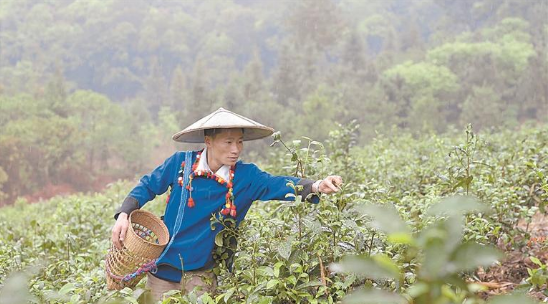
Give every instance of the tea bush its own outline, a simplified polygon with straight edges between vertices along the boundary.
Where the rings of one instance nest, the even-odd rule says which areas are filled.
[[[353,123],[332,132],[324,144],[305,138],[287,142],[277,133],[270,159],[261,166],[272,173],[317,178],[330,174],[340,174],[345,182],[338,194],[323,197],[319,205],[307,203],[299,197],[293,202],[256,202],[239,229],[238,248],[231,273],[224,267],[219,268],[219,287],[215,294],[205,294],[200,299],[193,293],[183,295],[175,290],[166,296],[164,303],[338,303],[483,303],[477,295],[478,285],[465,283],[478,265],[488,266],[501,255],[492,246],[502,243],[515,248],[522,248],[528,234],[516,226],[519,220],[530,221],[536,211],[544,212],[548,189],[548,127],[526,127],[520,130],[477,134],[469,127],[464,131],[454,130],[443,136],[431,134],[385,137],[381,135],[364,148],[352,145],[360,127]],[[132,182],[119,182],[110,185],[103,193],[71,195],[31,204],[21,199],[12,206],[0,208],[0,303],[32,302],[37,303],[136,303],[145,299],[144,280],[134,290],[106,291],[103,262],[109,246],[110,230],[114,222],[112,215],[132,187]],[[465,214],[466,205],[452,204],[449,214],[459,213],[457,221],[446,215],[429,213],[443,197],[476,197],[482,209]],[[530,269],[531,278],[523,281],[531,287],[540,288],[546,283],[543,276],[546,261],[538,261],[540,270]],[[159,215],[163,213],[166,197],[160,196],[145,207]],[[364,300],[356,290],[364,288],[369,290]],[[464,261],[474,253],[478,251],[478,260]],[[503,298],[495,301],[510,301],[514,298]]]

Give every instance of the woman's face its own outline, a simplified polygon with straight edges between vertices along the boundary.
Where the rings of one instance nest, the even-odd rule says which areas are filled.
[[[208,159],[210,158],[215,163],[221,165],[227,165],[231,166],[236,164],[243,149],[243,133],[241,129],[225,129],[213,136],[206,136],[205,141],[208,151]]]

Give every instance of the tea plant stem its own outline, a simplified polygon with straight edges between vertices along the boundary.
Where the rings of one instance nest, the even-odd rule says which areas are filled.
[[[184,270],[184,266],[183,259],[181,255],[182,254],[178,254],[180,260],[181,268],[181,274],[182,290],[186,290],[186,282],[187,280],[186,275]]]
[[[333,247],[331,251],[331,258],[332,262],[335,262],[335,257],[336,235],[336,231],[334,230],[332,230],[332,234],[333,238],[332,239],[333,243],[332,245]]]
[[[469,179],[470,175],[470,154],[469,147],[467,147],[467,154],[466,152],[467,159],[467,163],[466,176],[467,180]],[[470,184],[468,181],[466,184],[466,194],[469,195],[469,188]],[[467,133],[467,143],[469,142],[470,138],[470,133],[469,132],[465,132]]]
[[[325,269],[323,265],[323,262],[319,253],[317,253],[318,258],[319,260],[320,272],[320,276],[322,284],[325,288],[325,294],[328,295],[329,295],[329,291],[327,288],[327,283],[325,273]]]
[[[299,238],[299,243],[303,242],[302,241],[302,221],[301,216],[299,211],[297,214],[298,218],[298,222]]]
[[[289,147],[288,148],[284,141],[280,139],[279,142],[282,143],[282,144],[290,153],[294,153],[293,152]]]
[[[70,234],[67,234],[67,241],[66,239],[67,243],[67,267],[70,273]]]
[[[311,145],[311,140],[308,140],[308,146],[306,150],[306,158],[304,162],[304,164],[302,170],[302,174],[303,178],[305,176],[306,164],[310,163],[309,162],[309,153]]]
[[[331,259],[333,263],[335,260],[335,254],[337,243],[337,239],[336,237],[337,229],[331,228],[332,232],[332,242]],[[336,218],[336,223],[340,223],[340,211],[337,207]]]
[[[370,242],[368,250],[368,255],[371,256],[371,253],[374,239],[375,235],[375,231],[372,232],[374,233],[372,233]]]
[[[254,285],[257,285],[257,281],[256,270],[257,266],[256,263],[256,257],[257,247],[258,242],[254,242],[253,244],[252,261],[252,281]]]

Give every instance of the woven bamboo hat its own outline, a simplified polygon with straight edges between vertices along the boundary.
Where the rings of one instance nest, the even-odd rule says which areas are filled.
[[[196,143],[204,143],[204,130],[220,128],[233,128],[244,129],[243,140],[245,141],[254,140],[270,136],[275,130],[250,119],[227,110],[221,107],[221,108],[197,121],[183,130],[173,135],[172,139],[179,142]]]

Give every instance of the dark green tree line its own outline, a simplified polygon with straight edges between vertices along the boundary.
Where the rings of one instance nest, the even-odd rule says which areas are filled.
[[[169,143],[169,135],[220,106],[228,108],[280,129],[289,138],[304,135],[323,141],[335,124],[357,120],[360,125],[358,142],[363,143],[380,133],[390,134],[394,130],[443,132],[450,127],[473,123],[476,128],[515,127],[528,120],[545,122],[548,115],[548,40],[548,4],[543,0],[411,1],[401,0],[379,1],[344,0],[256,1],[231,0],[220,4],[215,1],[132,1],[131,5],[121,0],[95,1],[80,0],[60,1],[7,0],[0,2],[0,191],[10,197],[31,192],[44,184],[70,182],[83,189],[102,172],[120,176],[150,168],[155,161],[150,155],[166,155],[177,146]],[[252,150],[261,150],[267,143],[249,145]]]

